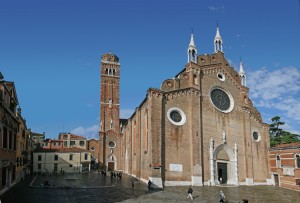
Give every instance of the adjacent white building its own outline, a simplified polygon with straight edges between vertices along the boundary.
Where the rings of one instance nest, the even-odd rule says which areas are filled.
[[[36,173],[63,173],[61,172],[68,173],[72,173],[89,172],[90,170],[91,159],[91,155],[89,151],[85,149],[82,149],[74,147],[72,148],[68,148],[46,149],[42,149],[36,150],[33,154],[33,172]]]

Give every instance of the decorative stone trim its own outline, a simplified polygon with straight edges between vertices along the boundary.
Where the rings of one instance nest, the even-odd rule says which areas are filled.
[[[180,109],[175,107],[174,108],[170,108],[167,113],[167,117],[170,122],[175,125],[180,126],[186,123],[186,117],[185,113]],[[171,117],[171,113],[173,113],[174,112],[179,113],[181,117],[181,120],[178,122],[172,119],[174,118]]]

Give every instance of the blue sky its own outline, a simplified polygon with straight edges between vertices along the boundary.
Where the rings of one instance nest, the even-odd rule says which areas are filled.
[[[173,77],[182,70],[187,61],[187,50],[192,29],[199,54],[213,53],[213,41],[215,36],[217,21],[220,27],[225,56],[234,68],[238,70],[241,57],[247,77],[247,85],[250,89],[250,97],[255,105],[262,114],[264,122],[271,123],[271,118],[278,114],[286,124],[284,129],[300,134],[300,0],[261,1],[257,0],[209,0],[205,1],[193,0],[113,0],[106,1],[92,0],[53,0],[49,1],[33,0],[0,0],[0,69],[6,80],[15,82],[19,102],[28,127],[35,132],[46,132],[46,137],[57,138],[59,132],[69,132],[97,139],[99,120],[100,74],[100,61],[101,55],[110,51],[114,53],[120,58],[121,68],[121,118],[128,118],[145,97],[148,87],[159,87],[164,80]]]

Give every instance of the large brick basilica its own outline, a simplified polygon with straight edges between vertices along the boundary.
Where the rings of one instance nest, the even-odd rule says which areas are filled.
[[[151,180],[155,187],[182,185],[193,185],[197,186],[222,184],[243,185],[270,184],[268,160],[269,134],[269,126],[263,122],[260,114],[254,106],[248,94],[249,90],[246,84],[246,76],[241,62],[238,72],[231,66],[224,56],[222,39],[218,27],[217,29],[214,44],[214,53],[210,54],[198,55],[192,33],[187,52],[188,61],[184,68],[171,79],[164,80],[159,88],[149,88],[145,98],[136,109],[129,119],[120,119],[120,67],[119,58],[111,53],[103,54],[101,61],[101,74],[99,148],[99,161],[107,170],[119,170],[131,175],[145,182]]]

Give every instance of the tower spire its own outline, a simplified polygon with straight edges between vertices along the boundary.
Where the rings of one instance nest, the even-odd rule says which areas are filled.
[[[244,86],[246,86],[246,76],[245,72],[243,68],[242,60],[240,58],[240,66],[239,75],[241,79],[241,84]]]
[[[197,51],[194,41],[194,37],[193,32],[192,32],[189,46],[187,51],[188,53],[188,62],[192,62],[197,63]]]
[[[214,41],[214,47],[215,53],[219,51],[223,52],[222,46],[223,44],[219,29],[219,26],[217,22],[217,26],[216,35]]]

